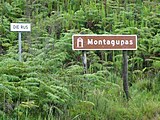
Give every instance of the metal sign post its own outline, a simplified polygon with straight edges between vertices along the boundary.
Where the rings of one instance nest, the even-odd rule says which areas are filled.
[[[29,23],[11,23],[10,26],[10,30],[13,31],[18,31],[18,44],[19,48],[18,46],[19,52],[18,51],[19,56],[19,60],[21,63],[22,59],[22,47],[21,36],[22,32],[27,32],[31,31],[31,24]]]
[[[84,74],[88,73],[87,72],[87,60],[86,51],[82,51],[83,55],[82,53],[83,56],[82,57],[84,70]]]
[[[22,51],[21,53],[22,49],[21,45],[22,47],[21,42],[21,32],[18,32],[18,39],[19,51],[19,60],[21,63],[22,59]]]

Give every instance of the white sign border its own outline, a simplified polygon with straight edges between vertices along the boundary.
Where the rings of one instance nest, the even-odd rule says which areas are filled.
[[[103,35],[91,34],[75,34],[73,35],[72,36],[72,50],[137,50],[137,35],[109,35],[101,34]],[[74,49],[74,36],[135,36],[136,38],[136,48],[130,49],[132,48],[128,49],[124,49],[126,48],[122,49]]]
[[[31,32],[31,23],[10,23],[10,31],[15,32]],[[25,24],[30,26],[30,29],[28,30],[12,30],[12,25],[14,24],[18,24],[16,25],[21,24]]]

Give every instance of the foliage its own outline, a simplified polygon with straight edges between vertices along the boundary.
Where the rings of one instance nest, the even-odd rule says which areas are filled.
[[[113,120],[160,119],[160,97],[159,93],[160,87],[160,30],[160,19],[159,10],[160,12],[159,0],[142,0],[144,1],[122,0],[50,0],[46,1],[42,0],[2,0],[0,3],[0,86],[0,119],[7,119],[5,120],[15,119],[46,120],[60,119],[69,120]],[[137,34],[138,38],[138,50],[128,52],[130,93],[131,99],[127,102],[125,98],[122,87],[121,71],[122,51],[87,51],[87,55],[88,69],[87,74],[83,74],[82,56],[80,51],[72,51],[71,36],[76,33],[85,34]],[[22,34],[22,54],[23,62],[18,62],[18,57],[17,32],[10,32],[9,28],[11,22],[30,22],[32,26],[32,32]]]

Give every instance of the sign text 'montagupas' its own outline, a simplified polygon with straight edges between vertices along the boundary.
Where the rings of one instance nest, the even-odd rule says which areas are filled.
[[[73,35],[72,38],[72,46],[73,50],[136,50],[137,48],[137,36],[135,35]]]

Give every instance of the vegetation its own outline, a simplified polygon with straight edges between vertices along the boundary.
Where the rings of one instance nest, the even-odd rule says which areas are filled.
[[[160,119],[160,4],[159,0],[1,0],[0,3],[0,119],[5,120],[57,120],[132,120],[156,120]],[[71,46],[71,36],[78,33],[111,34],[136,34],[138,37],[138,50],[134,51],[128,51],[129,67],[129,87],[130,99],[126,100],[123,90],[121,73],[122,65],[122,51],[87,51],[88,70],[87,74],[83,74],[82,51],[73,51]],[[22,32],[22,54],[23,62],[18,62],[18,51],[17,32],[10,32],[10,22],[27,22],[32,24],[32,32]]]

